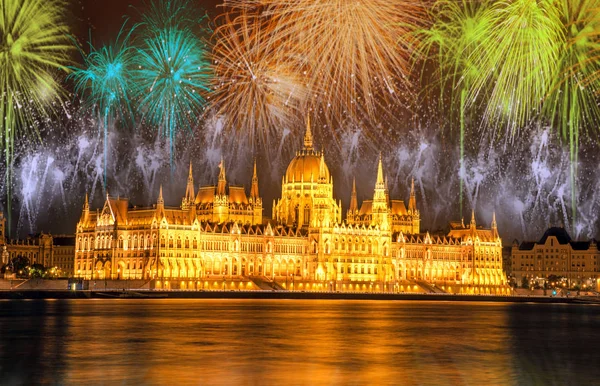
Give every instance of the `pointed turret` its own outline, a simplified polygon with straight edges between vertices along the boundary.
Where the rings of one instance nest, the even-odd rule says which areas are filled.
[[[253,173],[252,182],[250,196],[255,202],[259,196],[258,179],[257,174],[256,159],[254,160]]]
[[[471,229],[476,229],[476,227],[475,212],[473,208],[472,213],[471,221],[470,225]]]
[[[498,236],[497,224],[496,219],[496,215],[494,210],[492,217],[491,228],[493,236],[496,237]]]
[[[159,194],[157,202],[157,206],[162,206],[164,207],[163,190],[162,185],[161,183],[159,190]]]
[[[326,183],[327,176],[326,175],[326,167],[324,159],[324,154],[322,151],[321,154],[319,168],[319,178],[320,182]]]
[[[218,179],[217,194],[222,196],[226,195],[226,182],[225,167],[223,158],[221,158],[221,161],[219,165],[220,171]]]
[[[304,138],[304,150],[313,150],[313,138],[311,130],[310,121],[310,115],[307,115],[306,122],[306,130]]]
[[[409,205],[408,209],[409,213],[417,213],[416,198],[414,183],[414,178],[412,178],[411,181],[411,187],[410,192]]]
[[[379,185],[383,190],[384,186],[384,179],[382,161],[382,156],[380,152],[379,155],[378,166],[376,184],[376,189]]]
[[[357,196],[356,187],[355,178],[353,178],[353,184],[352,188],[351,199],[349,209],[349,210],[353,215],[358,209]]]
[[[195,198],[194,186],[193,175],[192,162],[190,161],[189,173],[187,182],[186,193],[184,198],[182,201],[182,207],[184,210],[188,208],[194,204]]]
[[[83,211],[89,213],[90,208],[89,207],[89,198],[88,193],[86,190],[85,197],[83,207]]]
[[[165,213],[164,211],[164,207],[163,190],[162,185],[161,183],[159,190],[159,195],[157,200],[156,209],[156,216],[159,220],[163,218]]]
[[[388,200],[383,170],[382,159],[381,152],[379,156],[377,175],[372,205],[372,225],[374,226],[378,225],[383,230],[387,230],[389,223],[389,211]]]
[[[82,214],[80,220],[82,222],[86,222],[89,218],[90,209],[89,204],[89,197],[87,191],[86,192],[82,210]],[[0,220],[2,217],[2,212],[0,212]],[[1,226],[1,219],[0,221],[0,228]],[[1,234],[4,235],[3,231]],[[0,241],[2,240],[0,236]]]

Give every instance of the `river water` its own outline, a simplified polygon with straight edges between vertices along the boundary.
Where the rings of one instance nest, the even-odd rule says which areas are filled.
[[[600,383],[600,307],[572,305],[374,301],[230,300],[121,299],[106,300],[0,301],[0,384],[7,384],[231,384],[280,385],[312,384],[437,385],[591,385]]]

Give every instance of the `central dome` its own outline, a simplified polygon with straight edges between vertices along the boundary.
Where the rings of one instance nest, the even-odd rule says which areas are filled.
[[[289,165],[286,172],[286,181],[289,182],[293,181],[298,182],[302,181],[310,183],[311,179],[316,182],[321,178],[325,177],[325,181],[330,182],[330,172],[324,160],[323,153],[316,152],[313,148],[313,141],[310,126],[310,121],[307,121],[307,127],[304,139],[304,146],[303,150],[299,151]]]
[[[296,155],[289,165],[286,172],[286,179],[289,183],[293,181],[298,182],[302,181],[307,182],[311,182],[311,177],[314,182],[318,181],[321,176],[321,155],[313,151],[309,151],[303,150]],[[323,173],[326,181],[329,181],[330,175],[328,167],[323,160]]]

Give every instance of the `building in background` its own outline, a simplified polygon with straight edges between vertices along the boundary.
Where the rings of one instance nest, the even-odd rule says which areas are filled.
[[[6,248],[7,258],[10,261],[18,257],[25,257],[30,265],[36,264],[40,264],[47,268],[51,275],[57,277],[72,277],[75,253],[75,235],[55,235],[43,233],[31,235],[24,239],[7,240],[5,231],[6,220],[2,212],[0,212],[0,252]]]
[[[449,233],[438,235],[420,231],[420,217],[413,183],[407,207],[403,201],[390,199],[381,156],[375,169],[376,181],[372,199],[358,203],[355,183],[351,195],[351,202],[346,218],[342,221],[342,204],[333,197],[333,179],[326,164],[324,152],[314,149],[310,127],[308,123],[303,146],[291,161],[283,178],[281,197],[273,202],[273,219],[264,219],[255,164],[249,197],[243,187],[228,186],[224,165],[221,161],[217,186],[201,187],[195,195],[191,164],[184,196],[179,207],[166,207],[161,188],[155,206],[148,208],[132,207],[127,199],[107,196],[102,208],[91,210],[86,196],[81,217],[76,227],[75,277],[87,279],[138,279],[153,280],[157,288],[220,288],[220,281],[228,281],[238,288],[250,288],[250,282],[261,288],[265,281],[272,285],[295,290],[360,291],[405,291],[418,287],[457,293],[507,293],[506,277],[502,269],[502,244],[494,218],[488,230],[477,225],[474,211],[467,227],[462,221],[451,223]]]
[[[516,240],[513,244],[511,253],[512,267],[512,273],[518,286],[525,282],[544,281],[551,277],[564,279],[565,285],[569,287],[594,288],[598,287],[600,256],[599,244],[596,240],[580,241],[574,241],[563,227],[551,227],[544,234],[539,241],[526,241],[519,244]]]

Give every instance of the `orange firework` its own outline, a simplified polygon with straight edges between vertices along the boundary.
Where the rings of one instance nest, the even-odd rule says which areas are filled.
[[[214,32],[213,62],[215,77],[214,93],[212,102],[219,119],[223,121],[226,128],[247,133],[253,143],[257,140],[266,145],[274,139],[281,137],[283,130],[292,128],[294,118],[301,116],[307,97],[307,89],[304,84],[303,77],[297,67],[297,62],[285,53],[283,49],[273,46],[271,25],[261,20],[258,14],[244,10],[240,12],[230,12],[221,16],[222,23]]]
[[[374,125],[381,123],[381,113],[390,111],[390,106],[407,100],[406,96],[410,89],[410,60],[413,53],[415,29],[423,24],[426,17],[425,6],[418,0],[235,0],[229,0],[224,4],[242,16],[233,19],[226,17],[226,24],[219,28],[215,56],[236,57],[229,63],[216,63],[217,75],[224,82],[238,82],[241,68],[259,67],[268,73],[275,66],[278,75],[285,74],[288,78],[284,91],[289,91],[291,84],[303,87],[300,94],[294,88],[294,109],[274,109],[279,120],[281,112],[288,117],[297,110],[310,108],[323,117],[333,130],[344,121],[360,122],[365,117]],[[236,88],[244,95],[227,95],[228,98],[242,98],[254,108],[270,96],[277,93],[266,87],[269,93],[244,86]],[[240,64],[240,52],[252,51],[252,62]],[[235,105],[227,103],[222,105],[230,114]],[[273,97],[278,108],[282,98]],[[245,108],[246,115],[252,109]],[[260,111],[269,111],[263,106]],[[233,111],[234,115],[245,114]]]

